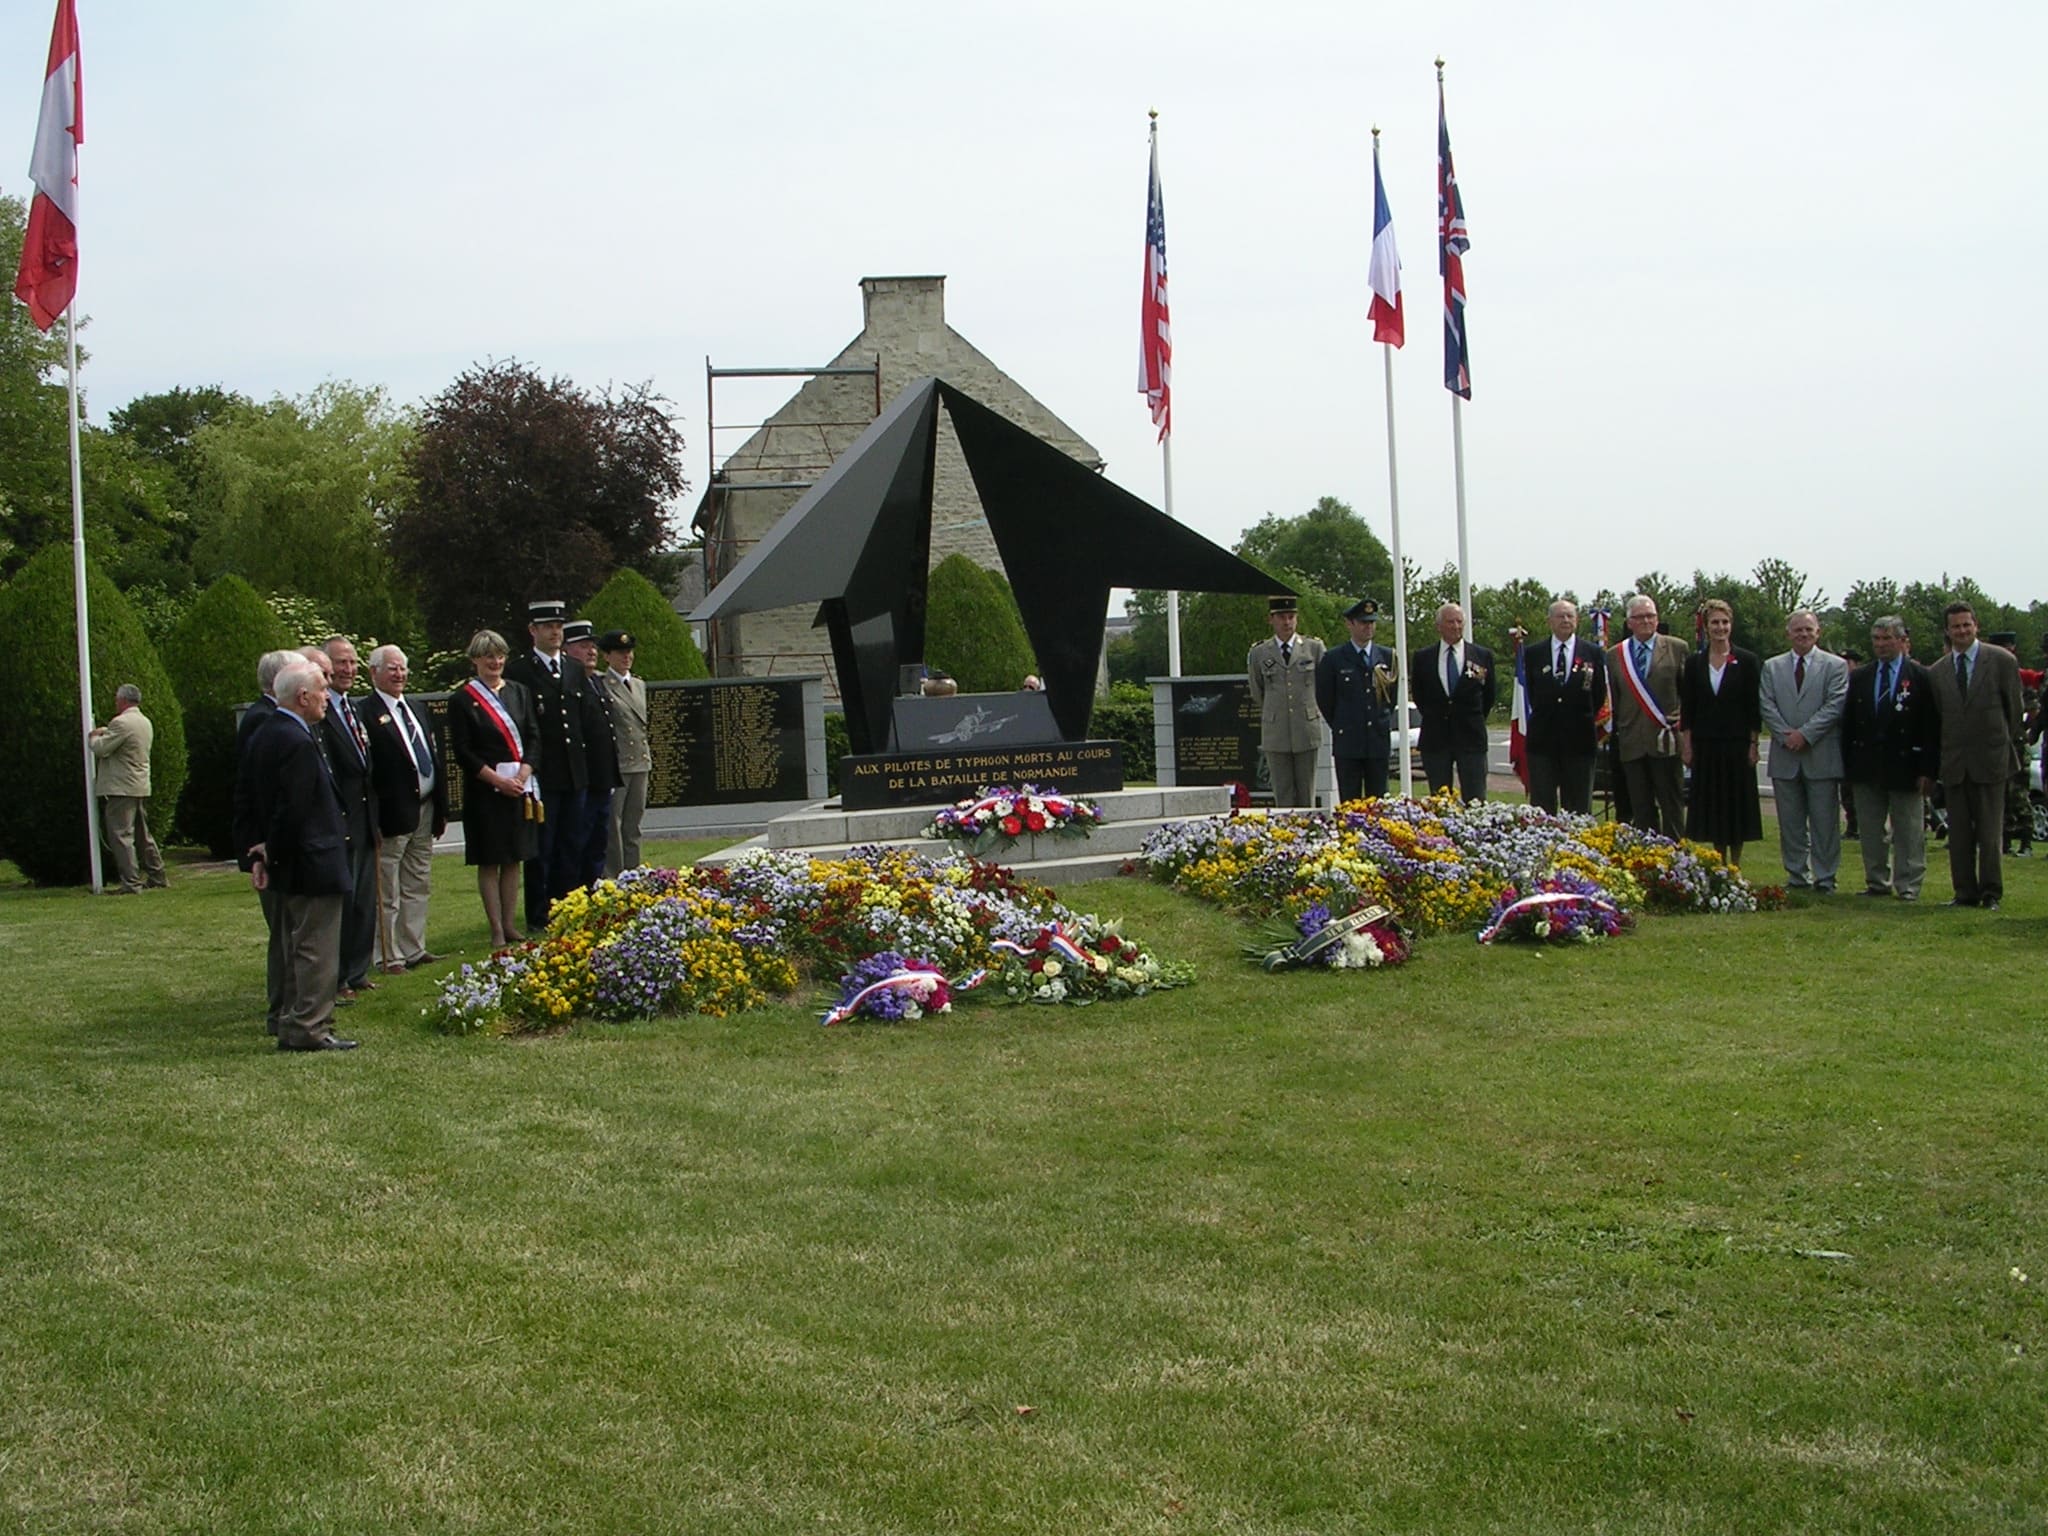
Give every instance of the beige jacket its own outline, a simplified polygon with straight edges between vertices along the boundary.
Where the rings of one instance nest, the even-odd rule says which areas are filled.
[[[150,753],[153,741],[153,725],[138,707],[129,708],[89,735],[90,747],[97,758],[94,791],[97,796],[129,796],[147,798],[151,793]]]
[[[607,668],[599,674],[599,681],[611,705],[621,774],[651,772],[651,751],[649,739],[649,708],[646,684],[636,676],[620,679]]]
[[[1261,747],[1265,752],[1304,752],[1318,749],[1323,743],[1323,724],[1315,699],[1315,672],[1326,648],[1318,637],[1297,634],[1292,644],[1291,658],[1283,660],[1280,644],[1271,637],[1253,646],[1247,656],[1249,694],[1261,713]]]

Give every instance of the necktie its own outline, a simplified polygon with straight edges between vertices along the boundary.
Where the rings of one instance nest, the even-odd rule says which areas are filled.
[[[559,663],[556,658],[550,657],[547,662],[548,668],[551,678],[559,680],[560,676]]]
[[[1445,689],[1447,697],[1455,692],[1457,677],[1456,650],[1448,645],[1445,649]]]
[[[1631,644],[1635,667],[1638,674],[1646,677],[1649,664],[1649,645],[1641,640],[1631,640]]]
[[[1878,703],[1880,707],[1892,697],[1892,663],[1887,660],[1880,662],[1878,688]]]
[[[423,789],[432,775],[432,761],[419,726],[408,705],[401,699],[398,703],[400,717],[404,724]]]
[[[1291,642],[1283,641],[1281,647],[1284,665],[1291,663]]]
[[[1806,672],[1806,664],[1803,656],[1795,656],[1795,691],[1802,690]]]
[[[1956,652],[1955,669],[1959,694],[1966,699],[1969,679],[1969,665],[1966,653]]]
[[[1555,667],[1555,673],[1561,684],[1566,673],[1567,665],[1567,648],[1561,643],[1557,648]]]

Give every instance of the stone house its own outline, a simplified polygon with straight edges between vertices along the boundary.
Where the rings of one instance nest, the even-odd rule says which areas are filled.
[[[692,522],[703,543],[706,590],[728,574],[905,386],[924,376],[940,377],[1099,473],[1104,461],[1089,444],[945,322],[943,275],[862,278],[864,329],[725,459],[714,474]],[[715,676],[825,675],[827,700],[836,703],[839,695],[825,630],[813,627],[815,604],[716,619],[709,626],[707,657]],[[991,570],[1002,565],[957,440],[942,412],[935,458],[930,562],[961,552]]]

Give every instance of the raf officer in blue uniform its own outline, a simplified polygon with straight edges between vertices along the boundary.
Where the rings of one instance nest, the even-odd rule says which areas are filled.
[[[1397,692],[1396,661],[1391,651],[1373,640],[1380,610],[1376,601],[1368,598],[1356,603],[1344,613],[1351,640],[1325,652],[1315,668],[1316,707],[1330,728],[1339,802],[1386,795]]]

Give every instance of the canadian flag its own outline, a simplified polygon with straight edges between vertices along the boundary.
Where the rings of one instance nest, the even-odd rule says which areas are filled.
[[[78,28],[73,0],[58,0],[30,173],[37,192],[32,203],[15,288],[16,296],[28,305],[37,328],[47,331],[73,301],[77,283],[78,145],[83,142],[82,93]]]

